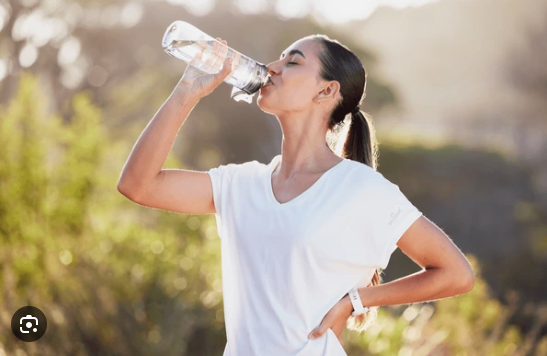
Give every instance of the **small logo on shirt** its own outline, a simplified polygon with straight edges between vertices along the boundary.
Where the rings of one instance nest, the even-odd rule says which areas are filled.
[[[401,210],[400,206],[398,210],[398,211],[394,213],[391,214],[391,219],[388,224],[388,225],[392,225],[392,224],[395,220],[400,214]]]

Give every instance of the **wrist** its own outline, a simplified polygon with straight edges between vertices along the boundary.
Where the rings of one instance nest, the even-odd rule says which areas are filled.
[[[359,288],[355,287],[353,287],[348,293],[348,294],[349,299],[352,306],[351,316],[357,316],[365,313],[369,311],[370,307],[361,299],[361,294]]]
[[[352,304],[348,293],[346,293],[344,297],[342,299],[342,304],[344,309],[347,313],[350,317],[353,311],[353,306]]]
[[[176,97],[180,100],[191,102],[197,102],[201,100],[202,96],[196,93],[196,91],[189,88],[178,85],[177,85],[174,90],[173,89],[172,95]]]

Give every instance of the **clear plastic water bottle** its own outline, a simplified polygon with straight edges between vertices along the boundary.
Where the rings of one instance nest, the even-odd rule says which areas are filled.
[[[248,57],[236,51],[213,38],[187,22],[181,21],[174,21],[167,29],[163,37],[162,44],[164,51],[171,56],[189,63],[201,52],[201,60],[194,66],[207,74],[217,74],[221,69],[225,58],[232,57],[234,70],[224,81],[233,86],[231,97],[236,101],[244,100],[250,104],[253,96],[262,86],[266,84],[268,77],[267,67],[263,64]],[[213,45],[216,41],[216,46],[227,47],[227,53],[225,57],[219,55],[219,52],[225,53],[226,51],[215,51]]]

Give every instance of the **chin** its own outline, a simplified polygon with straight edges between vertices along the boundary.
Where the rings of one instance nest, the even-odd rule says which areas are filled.
[[[262,98],[260,96],[257,100],[257,106],[264,112],[271,114],[273,114],[273,110],[268,105],[263,102],[265,101],[260,99]]]

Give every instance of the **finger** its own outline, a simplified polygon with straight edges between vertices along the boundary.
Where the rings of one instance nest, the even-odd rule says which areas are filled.
[[[227,45],[227,41],[224,40],[220,42],[222,42],[223,46],[221,46],[220,53],[220,57],[222,62],[225,63],[227,58],[228,58],[229,47]],[[224,69],[224,67],[220,68],[223,69]],[[232,61],[233,63],[233,58]]]
[[[201,46],[197,43],[193,44],[194,47],[195,45],[196,54],[192,60],[190,61],[189,65],[191,65],[197,68],[200,67],[201,67],[202,55],[202,50]]]
[[[313,340],[318,338],[324,334],[328,328],[327,323],[323,323],[317,327],[308,335],[309,339]]]
[[[207,41],[209,42],[206,44],[208,55],[204,58],[205,60],[204,67],[204,71],[210,73],[214,72],[214,63],[216,59],[216,54],[218,50],[218,42],[215,40],[211,41]]]
[[[223,64],[225,60],[225,53],[227,52],[227,48],[225,45],[226,41],[220,39],[220,37],[216,37],[218,41],[213,42],[213,48],[214,54],[212,57],[211,70],[213,73],[217,73],[221,71],[223,68]]]
[[[204,61],[203,54],[206,50],[208,45],[207,46],[207,42],[203,41],[198,41],[191,45],[192,46],[195,52],[195,53],[194,57],[190,63],[192,65],[200,70],[205,72],[207,68],[205,63]]]
[[[215,43],[215,51],[213,68],[213,72],[216,73],[220,72],[223,68],[223,66],[225,59],[225,50],[226,46],[224,45],[224,41],[220,41]]]
[[[226,58],[226,60],[225,60],[222,68],[218,74],[216,75],[219,81],[220,80],[222,81],[226,78],[232,73],[233,69],[232,62],[233,64],[233,62],[232,58]]]
[[[233,59],[234,65],[236,68],[239,64],[240,59],[241,61],[241,54],[238,52],[233,51]]]
[[[232,56],[228,57],[229,48],[227,45],[227,41],[222,41],[224,45],[221,49],[222,53],[221,57],[223,58],[223,65],[221,69],[219,74],[223,77],[223,79],[233,72],[235,66],[234,65],[234,59]]]

